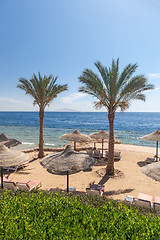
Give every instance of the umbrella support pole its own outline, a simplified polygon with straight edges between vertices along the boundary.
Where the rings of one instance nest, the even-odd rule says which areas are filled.
[[[69,191],[69,171],[67,171],[67,194]]]
[[[76,141],[74,141],[74,149],[76,152]]]
[[[1,189],[3,189],[3,167],[1,167]]]
[[[96,142],[94,142],[94,150],[96,150]]]
[[[156,162],[158,162],[158,140],[156,143]]]
[[[103,156],[103,144],[104,140],[102,138],[102,158]]]

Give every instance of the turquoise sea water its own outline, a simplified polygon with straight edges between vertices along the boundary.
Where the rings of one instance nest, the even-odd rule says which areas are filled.
[[[77,128],[81,133],[87,134],[104,129],[104,130],[108,131],[109,129],[107,113],[103,112],[84,112],[86,113],[78,112],[45,112],[44,129],[44,145],[47,147],[58,147],[62,146],[67,143],[67,141],[63,141],[58,138],[63,134],[71,132]],[[138,145],[151,146],[155,146],[155,143],[141,140],[140,137],[144,135],[148,134],[160,128],[160,113],[130,113],[116,113],[114,129],[118,139],[120,139],[122,143]],[[38,146],[39,136],[39,116],[38,112],[0,112],[0,134],[5,133],[8,137],[12,138],[16,138],[22,142],[21,148],[30,148]]]

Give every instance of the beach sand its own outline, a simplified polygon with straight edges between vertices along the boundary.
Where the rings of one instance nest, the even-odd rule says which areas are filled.
[[[125,196],[129,195],[137,197],[138,193],[140,192],[155,196],[155,195],[160,197],[160,182],[154,180],[147,176],[142,173],[140,167],[137,163],[145,161],[149,157],[153,157],[155,154],[155,148],[138,146],[122,144],[115,144],[115,151],[121,151],[121,159],[119,162],[115,162],[115,169],[120,170],[123,174],[123,176],[115,178],[111,178],[107,179],[99,176],[96,172],[98,170],[103,169],[107,166],[94,166],[92,172],[84,172],[82,171],[78,173],[70,175],[69,184],[71,187],[75,187],[79,191],[85,191],[86,187],[89,187],[89,184],[93,182],[103,184],[105,185],[105,195],[110,198],[124,200]],[[25,167],[24,169],[5,175],[15,181],[22,180],[40,180],[42,184],[41,189],[48,189],[58,187],[64,189],[66,188],[66,175],[57,175],[49,173],[39,162],[39,160],[37,157],[37,152],[33,152],[35,153],[30,153],[30,159],[31,161],[28,167]],[[101,147],[101,144],[97,144],[97,147]],[[34,156],[38,159],[33,160]],[[107,146],[104,147],[107,148]]]

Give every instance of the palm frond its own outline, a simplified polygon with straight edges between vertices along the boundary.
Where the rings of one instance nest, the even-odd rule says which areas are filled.
[[[67,84],[63,85],[57,85],[55,84],[50,91],[51,92],[47,92],[49,93],[47,94],[44,106],[47,106],[53,99],[57,97],[58,94],[64,91],[68,90],[68,86]]]
[[[153,89],[155,87],[151,84],[148,84],[147,80],[144,75],[139,75],[133,76],[138,66],[137,64],[128,64],[123,70],[121,74],[119,72],[119,57],[116,61],[112,59],[112,64],[110,68],[103,66],[99,61],[95,62],[95,65],[98,70],[100,74],[100,77],[90,69],[85,69],[82,74],[79,78],[79,81],[83,84],[79,89],[80,92],[86,93],[92,96],[99,101],[94,102],[94,107],[99,108],[103,106],[107,107],[109,112],[114,112],[120,107],[122,111],[123,111],[130,106],[130,101],[135,99],[140,100],[145,100],[145,96],[142,92]]]
[[[34,98],[38,105],[38,97],[34,89],[34,88],[30,82],[30,81],[27,80],[23,78],[20,78],[19,80],[19,84],[17,84],[17,88],[19,88],[25,91],[26,94],[30,95]]]
[[[48,78],[45,74],[43,78],[39,72],[38,74],[38,78],[34,73],[33,76],[30,80],[23,79],[25,78],[20,78],[17,87],[25,91],[25,93],[31,95],[33,98],[34,99],[33,104],[38,104],[41,109],[43,109],[60,93],[68,89],[68,87],[65,83],[65,85],[61,85],[55,84],[57,79],[57,76],[55,79],[52,74],[51,76],[50,74]]]
[[[97,68],[99,71],[104,82],[105,86],[106,87],[108,92],[109,92],[109,87],[110,79],[108,69],[101,64],[100,61],[98,61],[94,63]]]
[[[121,89],[122,89],[124,85],[129,81],[127,80],[130,80],[133,74],[136,70],[138,66],[137,64],[128,64],[123,70],[119,78],[118,83],[118,88]]]
[[[119,103],[119,106],[122,112],[123,112],[130,107],[130,104],[128,100],[124,100],[124,101]]]
[[[111,104],[113,104],[116,98],[117,92],[118,91],[117,86],[117,81],[119,74],[119,59],[117,59],[116,63],[113,59],[112,62],[112,68],[110,70],[110,94]]]
[[[80,82],[83,83],[83,87],[82,87],[78,90],[81,92],[87,93],[99,99],[100,101],[102,98],[104,102],[104,98],[107,104],[109,101],[109,99],[106,93],[106,89],[103,84],[103,82],[99,79],[98,75],[91,71],[92,70],[86,69],[85,69],[83,73],[79,78]]]
[[[122,97],[127,96],[133,93],[139,93],[137,92],[141,93],[140,92],[153,89],[155,87],[151,84],[149,84],[148,85],[147,80],[144,76],[145,75],[138,75],[129,80],[128,82],[124,87],[121,92],[120,97],[120,98],[124,98]]]
[[[104,101],[100,100],[98,101],[94,101],[93,103],[95,108],[97,109],[101,109],[103,107],[109,108],[108,107],[107,105]]]

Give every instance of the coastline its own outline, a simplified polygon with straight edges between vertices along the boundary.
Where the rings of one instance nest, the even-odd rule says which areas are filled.
[[[118,151],[128,151],[128,149],[132,152],[141,152],[150,153],[154,154],[155,150],[155,148],[153,147],[142,146],[138,145],[126,144],[115,144],[115,150]],[[48,148],[44,147],[44,151],[47,152],[59,152],[64,150],[66,145],[65,146],[57,148]],[[87,144],[83,145],[77,143],[78,147],[77,148],[78,151],[84,151],[86,148],[93,147],[93,143],[91,144],[85,145]],[[29,153],[38,151],[38,147],[36,148],[20,149],[25,153]],[[97,143],[96,145],[98,145],[97,149],[101,150],[101,143]],[[107,150],[108,148],[108,144],[104,143],[104,150]],[[73,148],[73,143],[71,142],[67,145],[71,145]]]
[[[85,114],[81,112],[45,112],[44,127],[44,146],[48,148],[49,147],[60,147],[69,143],[69,142],[60,140],[59,137],[66,133],[70,133],[77,129],[83,134],[88,134],[102,130],[108,131],[109,129],[108,119],[106,113],[107,112],[86,112]],[[124,144],[128,144],[140,145],[154,147],[156,143],[142,140],[141,137],[150,133],[154,131],[159,127],[160,117],[160,113],[135,113],[127,112],[123,113],[117,112],[116,114],[114,128],[115,134],[120,141]],[[3,133],[10,138],[14,138],[17,139],[23,143],[18,149],[26,148],[34,148],[38,146],[39,138],[39,119],[38,112],[0,112],[0,133]]]

